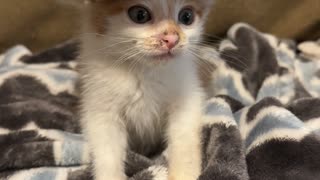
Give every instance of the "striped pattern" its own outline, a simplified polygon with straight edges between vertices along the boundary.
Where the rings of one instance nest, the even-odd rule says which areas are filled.
[[[199,180],[223,179],[228,180],[244,180],[249,178],[254,180],[299,179],[307,180],[320,178],[320,101],[320,61],[319,53],[315,47],[320,45],[314,42],[311,50],[305,45],[297,45],[289,40],[281,40],[269,34],[263,34],[246,24],[238,23],[231,28],[226,39],[221,43],[218,52],[204,48],[203,57],[216,63],[217,67],[213,75],[214,92],[215,96],[208,100],[205,110],[206,114],[203,120],[202,139],[202,173]],[[78,76],[75,70],[77,63],[73,60],[77,55],[77,43],[69,42],[39,54],[33,54],[23,46],[17,46],[0,55],[0,179],[17,180],[61,180],[68,179],[73,180],[92,179],[90,160],[87,144],[81,135],[77,116],[75,112],[78,101],[76,83]],[[128,150],[126,165],[126,173],[131,180],[166,180],[167,176],[166,161],[167,156],[166,151],[153,158],[147,158]]]

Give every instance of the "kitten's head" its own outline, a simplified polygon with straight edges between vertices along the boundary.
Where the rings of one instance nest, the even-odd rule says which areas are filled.
[[[204,23],[210,9],[213,0],[91,0],[92,2],[89,6],[87,24],[90,30],[98,35],[94,38],[101,43],[99,49],[105,48],[108,53],[119,54],[119,60],[126,61],[131,61],[135,60],[141,62],[153,63],[156,62],[167,62],[182,54],[189,53],[192,49],[192,44],[199,42]]]

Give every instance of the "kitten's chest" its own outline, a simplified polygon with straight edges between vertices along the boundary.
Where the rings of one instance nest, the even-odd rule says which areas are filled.
[[[179,65],[173,64],[172,65],[162,69],[155,70],[141,74],[136,78],[135,87],[131,94],[125,109],[127,118],[137,124],[141,123],[141,127],[152,125],[147,123],[153,123],[154,126],[165,123],[168,112],[172,106],[188,89],[189,80],[186,82],[186,78],[191,80],[193,79],[188,77],[188,73],[182,72]]]
[[[135,91],[132,95],[126,106],[123,110],[124,117],[127,125],[127,129],[129,134],[129,143],[132,149],[138,152],[143,153],[148,153],[152,151],[157,146],[163,142],[163,138],[164,136],[168,118],[168,111],[173,99],[172,98],[172,89],[166,85],[166,83],[162,81],[153,79],[153,82],[147,81],[141,82]]]
[[[166,82],[159,79],[144,79],[144,81],[137,81],[137,87],[132,93],[124,110],[128,120],[134,121],[135,124],[140,122],[144,123],[147,122],[156,121],[160,118],[163,119],[162,117],[166,112],[172,100],[174,92],[173,88],[169,86]]]

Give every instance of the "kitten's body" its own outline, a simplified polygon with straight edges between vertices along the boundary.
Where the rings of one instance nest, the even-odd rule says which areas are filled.
[[[124,172],[124,162],[126,155],[126,149],[130,148],[140,153],[148,155],[156,150],[164,142],[168,143],[169,165],[169,180],[196,180],[200,172],[201,167],[200,146],[200,131],[203,95],[198,76],[195,56],[188,52],[172,49],[172,53],[178,53],[173,57],[167,57],[163,59],[152,58],[145,54],[136,58],[136,61],[129,61],[132,57],[126,58],[126,62],[116,63],[132,45],[124,40],[124,44],[118,43],[114,33],[124,27],[118,22],[125,17],[120,15],[109,9],[109,14],[115,19],[107,21],[109,26],[105,29],[98,26],[101,19],[99,15],[85,27],[87,32],[96,32],[103,35],[91,36],[83,39],[81,71],[82,78],[82,95],[81,118],[83,129],[92,152],[96,179],[101,180],[121,180],[126,179]],[[152,27],[152,31],[171,32],[171,30],[182,31],[179,27],[171,24],[171,15],[175,16],[174,10],[185,6],[185,1],[195,5],[195,1],[150,0],[152,1],[142,1],[146,6],[163,7],[164,23],[160,26]],[[136,38],[131,41],[138,41],[150,36],[145,34],[138,36],[138,32],[143,30],[139,26],[125,31],[130,37],[134,35]],[[202,20],[196,29],[182,29],[187,32],[187,38],[198,39],[202,28]],[[118,8],[118,3],[112,3],[107,0],[100,0],[113,4]],[[183,35],[179,35],[181,42],[185,41]],[[96,16],[96,12],[94,12],[89,19]],[[110,46],[106,48],[105,42],[109,42]],[[96,53],[102,50],[106,53]],[[143,41],[144,45],[150,41]],[[201,1],[201,5],[207,4]]]
[[[109,111],[108,107],[114,109],[122,116],[129,135],[128,139],[132,148],[138,152],[145,154],[153,153],[150,151],[155,151],[154,147],[159,145],[164,140],[170,112],[174,110],[174,105],[178,105],[182,101],[195,95],[202,100],[202,92],[200,88],[198,78],[191,57],[188,60],[180,61],[175,60],[164,66],[156,68],[149,68],[141,69],[129,72],[126,67],[110,68],[107,64],[105,68],[98,63],[94,65],[94,63],[85,67],[82,71],[84,75],[83,86],[88,92],[93,91],[93,94],[87,100],[85,95],[83,101],[84,105],[95,99],[89,111],[96,111],[98,106],[105,108],[105,111]],[[200,109],[200,105],[195,100],[193,106],[198,105]],[[118,139],[114,139],[116,144]]]

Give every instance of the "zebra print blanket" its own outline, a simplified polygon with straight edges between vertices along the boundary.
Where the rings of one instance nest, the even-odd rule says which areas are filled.
[[[212,98],[208,100],[203,121],[202,140],[202,173],[199,180],[244,180],[248,179],[257,180],[274,180],[278,179],[299,180],[320,179],[320,98],[320,42],[310,42],[297,44],[289,40],[281,40],[271,35],[264,34],[245,24],[240,23],[233,26],[229,31],[227,39],[221,42],[218,55],[209,51],[203,51],[203,58],[215,61],[218,65],[213,77]],[[33,54],[23,46],[17,46],[0,55],[0,179],[11,180],[83,180],[92,179],[89,153],[86,143],[81,135],[77,116],[75,112],[78,98],[76,88],[77,74],[75,70],[76,64],[74,60],[77,55],[77,43],[70,42],[37,54]],[[165,153],[153,158],[148,158],[129,151],[126,162],[126,173],[131,180],[166,180],[167,173]]]

